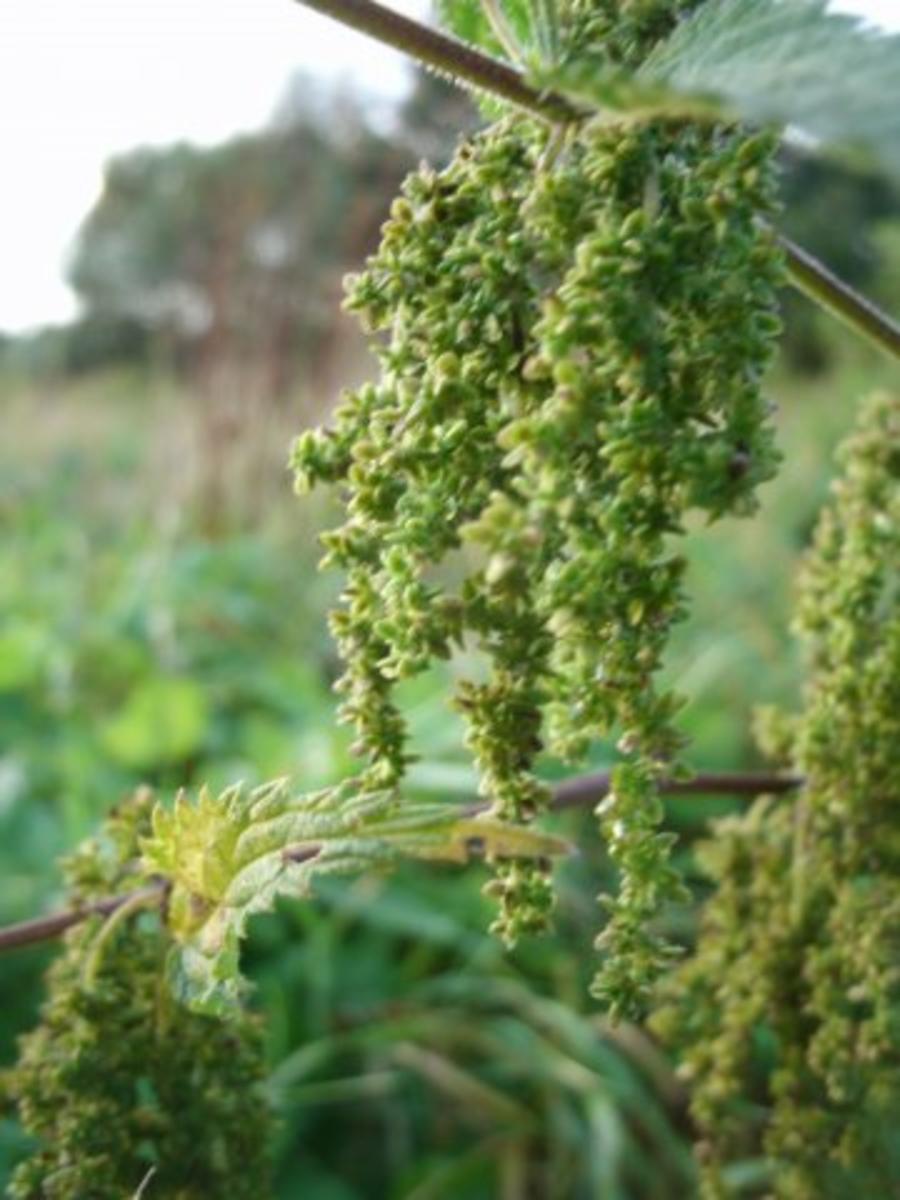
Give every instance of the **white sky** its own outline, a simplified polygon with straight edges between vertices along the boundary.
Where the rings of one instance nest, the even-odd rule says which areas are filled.
[[[105,159],[136,145],[185,139],[209,143],[265,123],[292,72],[298,68],[387,97],[401,93],[407,77],[402,57],[288,0],[29,0],[0,0],[0,330],[13,331],[70,317],[75,302],[63,279],[65,254],[80,221],[98,195]],[[900,29],[900,0],[835,0],[834,7],[862,14],[889,28]],[[427,0],[391,0],[394,7],[416,16],[427,12]]]

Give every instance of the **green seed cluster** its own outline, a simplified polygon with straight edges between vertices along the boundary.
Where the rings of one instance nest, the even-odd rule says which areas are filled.
[[[747,513],[776,463],[760,382],[778,326],[773,307],[780,258],[756,218],[771,207],[771,139],[669,125],[577,129],[554,155],[534,123],[510,116],[466,143],[443,173],[422,169],[408,180],[365,272],[350,282],[348,305],[380,339],[381,380],[345,398],[329,431],[301,435],[293,453],[299,486],[338,481],[347,493],[347,521],[326,537],[327,560],[348,572],[344,604],[332,621],[345,664],[343,717],[354,723],[372,787],[395,786],[408,763],[406,731],[392,696],[394,686],[467,641],[490,660],[489,678],[462,682],[457,697],[486,796],[504,820],[529,820],[547,804],[546,788],[532,774],[541,749],[576,760],[594,738],[616,731],[624,758],[600,817],[623,882],[600,942],[607,960],[596,989],[615,1011],[634,1011],[670,952],[648,925],[662,902],[678,893],[657,793],[659,775],[675,769],[677,697],[653,688],[669,629],[683,612],[682,562],[671,546],[688,512]],[[508,941],[545,925],[552,897],[542,864],[500,863],[491,889],[501,901],[496,928]],[[459,588],[441,587],[433,567],[462,546],[469,571]]]
[[[319,480],[340,480],[349,487],[348,518],[343,528],[326,536],[327,559],[348,571],[344,608],[332,616],[332,627],[345,662],[343,715],[358,729],[358,749],[369,757],[368,780],[374,788],[395,786],[408,762],[404,724],[390,696],[396,682],[418,673],[473,634],[493,662],[489,680],[462,684],[457,701],[469,724],[469,742],[497,817],[526,821],[546,803],[546,790],[531,773],[539,738],[551,637],[535,607],[536,576],[547,555],[540,532],[531,527],[499,438],[512,417],[539,406],[547,385],[524,377],[530,332],[540,315],[541,265],[521,213],[531,194],[544,136],[535,125],[508,120],[463,146],[444,173],[423,169],[408,180],[384,229],[383,244],[364,275],[350,282],[348,303],[370,329],[388,333],[376,347],[383,366],[382,380],[349,397],[338,411],[333,430],[300,437],[293,457],[301,487]],[[500,867],[501,931],[507,939],[543,926],[552,901],[544,867],[516,862]],[[455,594],[439,586],[427,569],[464,542],[476,550],[480,562]]]
[[[175,1002],[163,980],[167,941],[156,918],[146,914],[102,932],[102,918],[94,918],[67,934],[64,951],[50,969],[41,1025],[23,1039],[19,1064],[4,1083],[4,1089],[17,1104],[25,1130],[39,1141],[38,1149],[16,1169],[9,1194],[20,1200],[121,1200],[134,1195],[153,1167],[148,1193],[178,1200],[255,1199],[268,1194],[267,1132],[270,1119],[258,1089],[264,1067],[258,1023],[245,1015],[227,1023],[192,1014]],[[125,806],[110,819],[101,837],[79,849],[66,866],[72,900],[76,905],[139,885],[134,866],[140,837],[149,831],[149,796]]]
[[[771,1193],[786,1200],[822,1200],[890,1194],[899,1173],[894,1119],[900,1099],[900,942],[900,555],[900,399],[881,395],[870,402],[843,453],[843,475],[820,525],[802,577],[797,625],[810,650],[811,674],[804,713],[790,721],[767,717],[769,747],[785,753],[807,783],[795,802],[762,799],[745,817],[728,821],[707,851],[705,864],[719,887],[708,907],[697,953],[667,984],[671,1003],[657,1016],[657,1030],[680,1049],[693,1090],[695,1119],[704,1131],[708,1197],[730,1196],[721,1170],[729,1161],[758,1154],[759,1127],[745,1121],[748,1096],[767,1112],[761,1146],[775,1163]]]
[[[703,0],[569,0],[562,8],[564,21],[568,24],[566,42],[571,54],[583,58],[585,54],[604,59],[610,65],[632,68],[639,66],[655,44],[669,35],[677,22],[702,4]]]

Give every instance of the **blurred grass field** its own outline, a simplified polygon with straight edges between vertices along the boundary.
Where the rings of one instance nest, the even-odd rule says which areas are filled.
[[[145,369],[96,373],[52,385],[10,376],[0,389],[0,924],[45,911],[59,901],[55,858],[91,831],[99,816],[140,782],[160,790],[289,776],[300,790],[316,787],[349,773],[348,735],[334,724],[336,660],[324,619],[341,581],[316,573],[316,532],[334,516],[329,501],[296,500],[285,465],[290,436],[309,418],[303,396],[265,414],[248,410],[211,449],[207,412],[180,384]],[[668,1063],[638,1030],[605,1028],[587,997],[597,893],[610,878],[589,814],[570,814],[556,823],[574,834],[582,852],[562,867],[556,935],[507,955],[484,931],[490,919],[481,870],[407,868],[392,878],[330,883],[313,904],[289,905],[256,923],[247,954],[269,1024],[270,1094],[281,1115],[277,1148],[279,1197],[309,1200],[648,1198],[691,1196],[693,1188],[683,1095]],[[755,520],[697,531],[689,546],[692,611],[673,642],[668,671],[687,701],[683,719],[694,767],[735,770],[760,764],[749,728],[755,704],[796,702],[803,672],[789,632],[791,586],[796,562],[828,487],[833,450],[865,391],[897,383],[896,372],[831,329],[837,347],[828,376],[797,377],[781,366],[771,379],[785,464]],[[433,798],[460,799],[473,788],[455,718],[445,703],[453,666],[408,687],[409,715],[422,762],[413,770],[412,788]],[[34,1022],[49,948],[7,954],[0,962],[0,1065],[13,1060],[16,1035]],[[685,835],[683,858],[711,815],[730,810],[732,801],[679,798],[671,804],[671,826]],[[10,1113],[0,1121],[0,1186],[23,1145]],[[671,915],[679,934],[690,938],[691,912]],[[598,745],[592,764],[609,765],[612,748]]]

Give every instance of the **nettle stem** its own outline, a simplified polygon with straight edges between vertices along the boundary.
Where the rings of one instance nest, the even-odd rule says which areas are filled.
[[[0,952],[53,940],[71,928],[94,916],[108,917],[124,909],[129,913],[162,905],[169,890],[167,881],[159,880],[144,888],[103,898],[86,905],[0,928]],[[787,793],[801,787],[804,780],[800,776],[763,773],[699,773],[689,780],[663,780],[658,787],[662,795],[684,795],[750,796]],[[558,784],[554,790],[550,806],[552,812],[591,807],[608,794],[612,782],[609,771],[577,776]],[[293,862],[304,862],[319,852],[319,846],[291,847],[284,855]],[[488,802],[478,802],[468,810],[472,816],[487,810]]]
[[[719,773],[711,772],[696,775],[686,780],[664,779],[658,785],[659,794],[671,796],[701,795],[716,796],[748,796],[783,794],[799,789],[804,782],[800,776],[765,773]],[[596,803],[608,795],[611,785],[611,772],[602,772],[574,777],[559,784],[554,790],[551,806],[553,811],[563,811],[585,807]]]
[[[0,951],[12,949],[53,939],[63,934],[70,928],[94,916],[109,916],[126,905],[135,909],[151,907],[155,904],[161,904],[168,890],[168,885],[162,880],[144,888],[100,899],[92,903],[46,916],[28,920],[0,929]]]
[[[800,246],[781,236],[779,243],[786,257],[787,269],[793,286],[845,324],[894,358],[900,359],[900,323],[878,308],[871,300],[854,289],[831,272],[829,268]]]
[[[452,37],[405,16],[373,0],[297,0],[305,5],[413,58],[457,84],[492,94],[553,125],[563,125],[581,121],[593,114],[575,108],[565,97],[533,87],[519,70]],[[826,265],[784,235],[778,235],[778,242],[784,254],[789,282],[798,290],[858,334],[895,359],[900,360],[900,324],[871,301],[834,275]]]
[[[422,24],[372,0],[299,0],[299,2],[415,59],[423,65],[447,77],[453,82],[487,92],[506,100],[538,117],[556,123],[567,123],[578,118],[578,111],[562,97],[540,93],[529,84],[518,70],[458,40]]]

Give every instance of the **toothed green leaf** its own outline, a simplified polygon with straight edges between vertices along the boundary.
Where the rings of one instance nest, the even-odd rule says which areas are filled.
[[[568,844],[550,835],[457,811],[445,805],[399,803],[394,791],[360,791],[354,780],[320,792],[294,797],[283,780],[248,793],[236,786],[215,797],[204,787],[194,801],[181,793],[170,810],[158,805],[153,814],[153,833],[142,846],[145,869],[172,881],[167,923],[176,943],[169,965],[169,977],[177,996],[196,1010],[220,1013],[239,1001],[243,987],[239,969],[239,943],[250,915],[273,908],[277,896],[307,897],[316,875],[384,869],[404,857],[464,863],[470,856],[545,858],[567,852]]]
[[[723,117],[783,125],[827,149],[847,152],[900,178],[900,37],[869,27],[860,18],[828,11],[826,0],[707,0],[650,54],[635,75],[613,69],[601,62],[573,62],[555,71],[542,73],[536,81],[598,108],[642,115],[683,116],[698,119]]]

